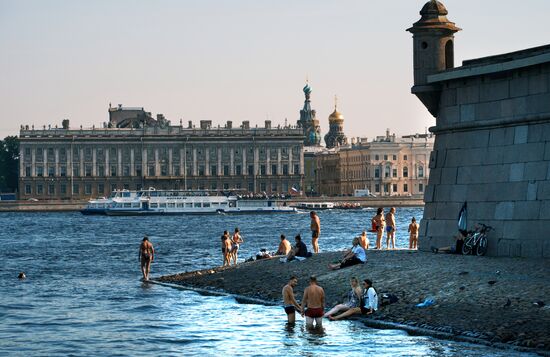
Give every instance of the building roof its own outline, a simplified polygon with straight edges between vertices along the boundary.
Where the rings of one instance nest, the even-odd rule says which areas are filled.
[[[428,83],[433,83],[462,78],[483,75],[492,73],[503,72],[544,63],[550,63],[550,45],[541,46],[513,52],[463,61],[463,66],[451,69],[432,75],[428,76]]]

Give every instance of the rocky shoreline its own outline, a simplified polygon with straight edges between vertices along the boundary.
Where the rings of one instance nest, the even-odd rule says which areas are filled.
[[[359,279],[370,278],[379,294],[390,293],[397,295],[399,302],[381,308],[374,318],[357,317],[370,326],[380,328],[401,328],[412,334],[424,334],[464,341],[536,352],[550,357],[550,301],[546,301],[550,292],[550,260],[530,260],[519,258],[498,258],[437,254],[405,250],[387,251],[368,251],[368,264],[332,271],[327,268],[327,264],[339,259],[343,252],[332,252],[322,253],[301,262],[297,261],[282,264],[277,258],[244,263],[228,268],[216,268],[165,276],[155,280],[161,283],[169,283],[205,291],[229,293],[269,304],[279,304],[281,300],[281,289],[291,275],[299,276],[299,284],[295,290],[299,300],[310,276],[315,274],[326,293],[327,308],[343,300],[349,289],[349,278],[356,275]],[[436,304],[423,308],[414,306],[427,298],[433,298]]]

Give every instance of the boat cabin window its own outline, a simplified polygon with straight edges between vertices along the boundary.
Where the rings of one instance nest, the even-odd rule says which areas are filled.
[[[159,208],[166,208],[166,203],[160,203],[159,206]]]
[[[187,208],[191,208],[192,207],[192,203],[185,203],[185,207]]]
[[[150,207],[153,208],[158,208],[158,203],[150,203]]]
[[[175,208],[175,203],[168,203],[167,206],[169,208]]]
[[[200,208],[201,207],[201,203],[199,202],[195,202],[194,205],[195,208]]]
[[[138,208],[140,207],[140,203],[138,202],[133,203],[131,204],[132,208]]]
[[[184,207],[184,203],[177,203],[177,207],[179,208],[183,208]]]
[[[203,207],[210,207],[210,203],[206,202],[204,202],[203,205]]]
[[[125,208],[130,208],[131,207],[131,203],[124,203],[123,206]]]
[[[130,197],[130,192],[126,191],[124,192],[122,192],[122,197],[127,197],[125,198]]]

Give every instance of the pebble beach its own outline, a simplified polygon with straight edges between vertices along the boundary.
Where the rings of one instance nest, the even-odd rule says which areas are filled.
[[[467,256],[404,250],[382,251],[368,250],[368,263],[333,271],[328,269],[327,265],[341,258],[343,252],[324,252],[302,261],[282,262],[277,258],[241,263],[236,266],[207,269],[164,276],[155,280],[159,282],[244,296],[271,304],[281,304],[281,290],[291,275],[296,275],[300,281],[294,291],[299,301],[310,275],[316,275],[326,294],[327,309],[343,301],[349,290],[349,279],[354,276],[360,279],[370,278],[379,294],[394,293],[399,299],[396,303],[382,306],[373,317],[355,317],[374,327],[403,328],[410,332],[480,343],[519,350],[534,351],[544,355],[550,355],[550,284],[550,262],[546,260],[531,260],[519,258],[499,258]],[[426,307],[415,306],[427,299],[433,299],[434,304]]]

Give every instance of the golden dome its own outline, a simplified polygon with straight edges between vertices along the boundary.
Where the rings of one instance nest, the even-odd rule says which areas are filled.
[[[336,108],[335,108],[334,112],[329,116],[329,120],[344,120],[344,117],[342,113],[338,112]]]

